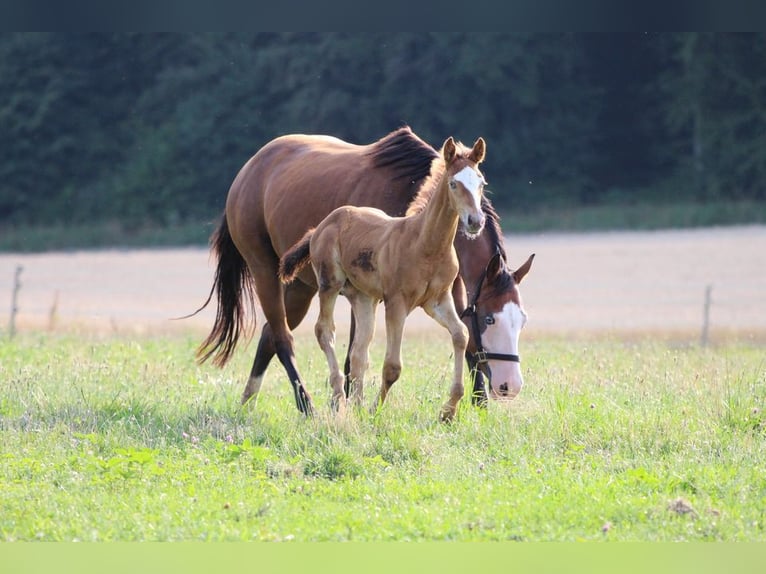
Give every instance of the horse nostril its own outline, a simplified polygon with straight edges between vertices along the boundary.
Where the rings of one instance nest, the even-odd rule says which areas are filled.
[[[501,393],[501,394],[506,395],[508,394],[508,384],[506,383],[504,383],[499,386]]]
[[[477,217],[469,216],[467,221],[468,227],[471,231],[476,231],[482,228],[484,224],[484,217],[482,216]]]

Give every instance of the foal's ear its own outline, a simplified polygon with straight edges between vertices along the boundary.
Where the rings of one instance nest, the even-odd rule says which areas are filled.
[[[513,273],[514,280],[518,284],[520,283],[530,270],[535,255],[534,253],[529,256],[526,262]]]
[[[469,156],[469,159],[476,163],[481,163],[484,159],[486,150],[486,146],[485,142],[481,136],[476,141]]]
[[[444,159],[447,164],[451,163],[455,157],[456,153],[456,148],[454,140],[451,135],[444,142],[442,150]]]

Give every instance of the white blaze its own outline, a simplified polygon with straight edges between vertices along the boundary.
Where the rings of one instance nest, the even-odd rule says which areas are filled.
[[[486,183],[481,173],[474,169],[468,166],[466,166],[454,176],[454,179],[462,184],[471,195],[474,201],[474,206],[477,211],[481,211],[481,192],[482,186]]]
[[[508,302],[502,310],[494,315],[495,323],[488,326],[482,336],[482,342],[485,350],[489,352],[518,355],[520,332],[526,321],[527,317],[523,310],[515,302]],[[519,362],[490,360],[489,365],[491,372],[491,385],[494,392],[501,396],[500,389],[501,385],[507,384],[509,398],[515,397],[522,388],[523,380]]]

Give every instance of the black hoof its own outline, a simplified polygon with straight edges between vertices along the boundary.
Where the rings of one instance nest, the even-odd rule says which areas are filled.
[[[301,386],[296,389],[296,405],[299,411],[303,414],[308,417],[312,417],[314,413],[314,409],[312,401],[310,397],[306,391]]]
[[[480,408],[487,408],[488,398],[486,392],[482,391],[480,392],[474,392],[471,397],[471,402],[473,406]]]

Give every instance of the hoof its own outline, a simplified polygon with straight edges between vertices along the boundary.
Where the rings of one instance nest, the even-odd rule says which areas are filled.
[[[312,417],[314,413],[314,409],[312,401],[310,395],[301,387],[296,394],[296,405],[299,411],[307,417]]]
[[[471,397],[471,402],[473,406],[486,409],[487,408],[488,398],[486,392],[480,393],[474,393]]]
[[[442,409],[440,413],[439,420],[443,423],[451,423],[454,419],[455,414],[457,409],[446,404]]]
[[[331,398],[331,408],[333,413],[338,416],[343,416],[346,414],[348,402],[345,396],[339,396]]]

